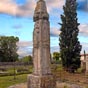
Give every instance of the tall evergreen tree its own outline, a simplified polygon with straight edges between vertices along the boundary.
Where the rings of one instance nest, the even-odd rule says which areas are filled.
[[[62,61],[63,66],[65,69],[65,70],[73,72],[79,68],[80,66],[80,56],[81,46],[79,40],[78,42],[78,38],[79,28],[78,30],[79,23],[76,21],[78,21],[77,16],[77,11],[76,13],[77,8],[77,4],[76,0],[66,0],[65,6],[63,6],[64,14],[62,15],[61,16],[62,23],[60,23],[61,27],[60,32],[61,30],[59,41],[60,39],[60,49]]]

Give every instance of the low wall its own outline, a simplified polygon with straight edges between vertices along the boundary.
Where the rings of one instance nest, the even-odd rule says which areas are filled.
[[[15,66],[24,65],[32,65],[32,63],[28,63],[20,62],[0,62],[0,66],[10,66],[17,65]]]

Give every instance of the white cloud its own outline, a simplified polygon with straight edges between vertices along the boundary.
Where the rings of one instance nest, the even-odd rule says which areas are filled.
[[[17,44],[18,48],[19,48],[17,52],[19,56],[23,57],[24,56],[32,55],[32,49],[33,45],[32,41],[19,41]]]
[[[18,5],[17,2],[16,4],[14,0],[0,0],[0,13],[10,14],[11,15],[24,16],[30,16],[28,17],[32,16],[36,5],[36,2],[39,0],[25,0],[28,1],[24,4],[22,5]],[[45,0],[47,5],[47,8],[49,13],[53,13],[55,11],[56,8],[57,10],[59,14],[59,12],[58,10],[59,10],[60,8],[61,10],[64,4],[65,4],[65,0]],[[81,1],[83,0],[80,0],[77,2]],[[57,12],[55,13],[54,14],[58,13]],[[88,7],[87,8],[88,10]]]
[[[59,9],[60,8],[61,10],[65,2],[65,0],[46,0],[47,7],[49,12],[53,10],[54,9]]]
[[[32,47],[31,49],[27,50],[29,49],[19,49],[17,52],[20,57],[29,56],[27,55],[32,55]]]
[[[84,35],[88,36],[88,24],[81,24],[79,27],[79,31],[81,35]]]
[[[18,9],[17,14],[21,16],[28,16],[28,17],[33,15],[34,10],[35,6],[36,5],[35,0],[27,0],[26,4],[18,6]]]
[[[18,47],[29,47],[30,45],[30,48],[33,44],[32,41],[19,41],[17,44]]]
[[[35,5],[35,0],[29,1],[31,0],[27,1],[27,3],[23,5],[19,5],[14,2],[11,0],[0,0],[0,13],[9,14],[9,15],[13,15],[16,16],[14,15],[21,16],[30,16],[34,13],[33,12]]]
[[[15,11],[17,8],[17,6],[14,2],[13,4],[11,0],[0,0],[0,13],[3,13],[15,15]]]
[[[53,37],[59,37],[60,31],[58,28],[51,28],[50,31],[50,36]]]
[[[14,15],[21,16],[32,16],[36,5],[36,0],[27,0],[27,2],[23,5],[19,5],[16,3],[14,2],[16,1],[8,0],[0,0],[0,13],[4,13],[7,14],[12,15],[16,16]],[[60,7],[61,9],[64,3],[64,0],[46,0],[48,10],[50,13],[53,9],[58,8],[59,9]],[[58,3],[57,4],[57,2],[58,2]]]

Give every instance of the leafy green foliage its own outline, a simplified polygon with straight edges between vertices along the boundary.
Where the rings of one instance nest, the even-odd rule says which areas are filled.
[[[26,56],[20,59],[21,62],[28,63],[32,63],[32,56],[30,55],[28,56]]]
[[[10,36],[11,37],[1,36],[0,39],[0,62],[9,62],[16,61],[18,57],[18,54],[16,53],[18,48],[17,47],[16,43],[19,41],[18,37]]]
[[[53,63],[60,64],[61,64],[61,62],[60,53],[58,52],[54,52],[53,55]]]
[[[53,60],[54,58],[57,62],[58,61],[60,57],[60,53],[58,52],[54,52],[53,55]]]
[[[79,41],[78,40],[78,35],[79,31],[78,27],[79,23],[76,21],[78,20],[77,17],[77,11],[76,13],[77,5],[76,0],[66,0],[65,6],[63,6],[64,14],[62,15],[61,16],[62,23],[60,23],[61,27],[60,32],[61,30],[59,41],[60,39],[60,49],[61,55],[63,66],[67,71],[70,70],[72,71],[70,72],[73,72],[78,68],[80,67],[80,56],[81,46]]]

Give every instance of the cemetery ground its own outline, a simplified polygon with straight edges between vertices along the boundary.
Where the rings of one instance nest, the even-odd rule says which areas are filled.
[[[19,66],[15,68],[15,71],[16,75],[14,80],[14,67],[13,66],[11,67],[6,66],[4,67],[0,67],[0,70],[2,68],[6,68],[1,70],[6,70],[1,74],[0,75],[0,88],[8,88],[10,86],[18,84],[25,83],[27,82],[27,78],[28,74],[31,74],[32,72],[32,66]],[[57,65],[56,64],[52,65],[52,71],[56,78],[58,82],[63,82],[71,84],[76,84],[80,86],[85,86],[85,88],[88,88],[88,74],[82,73],[81,74],[81,69],[79,69],[76,73],[72,74],[74,73],[69,73],[63,70],[61,65]],[[27,84],[22,84],[23,88],[26,88],[24,86]]]
[[[25,66],[26,65],[22,66],[16,66],[14,69],[14,66],[0,66],[0,88],[7,88],[12,85],[23,83],[25,83],[27,80],[27,75],[31,73],[32,73],[32,66],[27,66],[29,65]]]
[[[16,84],[25,83],[26,82],[27,74],[23,74],[21,75],[17,75],[15,81],[13,77],[14,76],[8,76],[0,77],[0,88],[8,88],[8,87]]]

